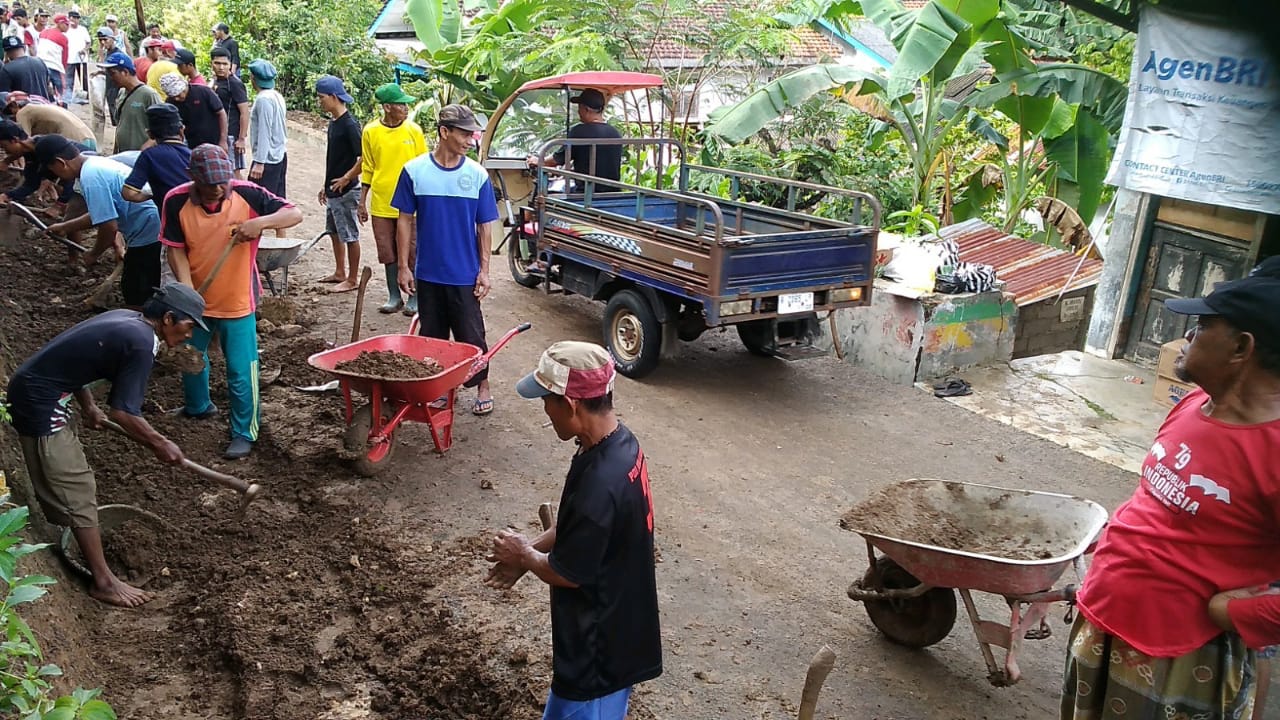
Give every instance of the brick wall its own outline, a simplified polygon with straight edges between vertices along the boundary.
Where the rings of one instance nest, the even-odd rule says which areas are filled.
[[[1027,306],[1019,308],[1013,355],[1014,358],[1036,356],[1083,348],[1094,299],[1094,288],[1090,287],[1064,294],[1060,302],[1055,303],[1055,297]],[[1077,317],[1063,321],[1064,302],[1074,298],[1084,298],[1084,304]]]

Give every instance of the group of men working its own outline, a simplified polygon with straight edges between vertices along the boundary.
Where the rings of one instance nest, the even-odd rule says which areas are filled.
[[[125,258],[122,289],[128,308],[99,315],[57,336],[15,372],[7,393],[37,496],[50,521],[72,528],[93,573],[92,596],[110,604],[136,608],[152,596],[118,579],[106,564],[97,527],[94,476],[69,420],[68,402],[75,397],[88,428],[115,421],[167,463],[181,463],[182,451],[142,419],[142,396],[158,348],[186,342],[203,353],[216,334],[226,357],[232,440],[225,453],[230,459],[248,456],[260,428],[255,305],[259,290],[254,258],[262,231],[284,229],[301,221],[301,211],[284,198],[287,166],[283,100],[274,90],[275,68],[259,59],[247,65],[256,96],[250,109],[234,46],[215,47],[211,59],[216,84],[209,90],[190,56],[144,39],[148,63],[129,58],[116,38],[103,36],[100,66],[116,96],[111,115],[116,125],[115,157],[93,155],[97,137],[85,127],[23,122],[27,107],[41,105],[19,90],[9,96],[16,120],[0,127],[10,161],[25,160],[24,172],[38,183],[52,177],[71,198],[68,217],[49,231],[70,236],[96,229],[96,241],[85,260],[91,262],[112,246]],[[546,717],[624,717],[631,687],[662,672],[653,559],[653,514],[646,463],[635,438],[612,414],[613,363],[605,349],[586,343],[559,343],[546,352],[537,370],[519,384],[520,395],[541,398],[559,437],[580,443],[565,486],[557,527],[532,540],[507,531],[495,538],[488,585],[509,587],[528,571],[553,586],[554,680]],[[480,303],[489,291],[488,250],[498,207],[484,167],[466,156],[482,126],[468,108],[452,104],[438,111],[434,149],[408,114],[412,98],[394,83],[375,90],[381,116],[361,129],[347,108],[352,101],[340,79],[326,75],[315,84],[320,107],[331,117],[324,184],[317,193],[335,249],[334,289],[350,290],[359,261],[359,226],[370,222],[389,288],[382,312],[419,312],[421,333],[486,346]],[[183,375],[185,417],[206,418],[218,412],[209,395],[207,358],[203,373]],[[472,412],[483,416],[494,408],[486,370],[468,382],[478,390]],[[98,408],[88,386],[103,379],[111,384],[109,414]],[[201,135],[214,125],[195,113],[222,114],[215,134]],[[155,291],[163,262],[176,279]],[[244,182],[246,150],[253,156]]]

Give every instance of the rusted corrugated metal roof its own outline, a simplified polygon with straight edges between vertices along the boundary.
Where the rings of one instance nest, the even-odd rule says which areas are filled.
[[[939,235],[958,244],[962,261],[991,265],[995,268],[998,279],[1006,283],[1006,291],[1013,294],[1019,307],[1054,298],[1061,292],[1069,292],[1096,285],[1101,277],[1103,264],[1101,260],[1086,258],[1081,262],[1080,256],[1043,244],[1010,235],[978,219],[973,219],[940,229]]]

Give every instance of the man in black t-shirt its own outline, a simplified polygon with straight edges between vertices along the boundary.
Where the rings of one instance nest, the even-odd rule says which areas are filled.
[[[244,157],[247,144],[250,107],[246,89],[242,81],[237,77],[233,68],[235,63],[226,47],[215,47],[211,52],[211,63],[214,76],[214,90],[227,113],[228,121],[228,143],[227,152],[233,163],[237,178],[244,179],[245,162]]]
[[[510,588],[528,571],[551,586],[553,678],[543,720],[583,717],[624,720],[632,686],[662,674],[661,645],[654,559],[654,518],[646,460],[634,435],[617,420],[612,408],[614,361],[604,348],[590,343],[567,341],[554,344],[542,354],[537,369],[517,383],[517,392],[525,398],[540,398],[560,440],[576,439],[579,447],[572,461],[562,494],[556,526],[531,540],[509,529],[496,536],[490,560],[496,563],[485,581],[492,588]]]
[[[227,147],[228,120],[227,113],[214,90],[204,85],[193,85],[177,73],[170,73],[160,78],[160,83],[169,103],[177,107],[184,126],[187,145],[193,150],[203,144],[212,144],[223,148]]]
[[[562,147],[546,163],[547,167],[564,166],[567,148],[572,171],[606,180],[620,181],[622,146],[617,144],[605,145],[590,143],[574,143],[571,148]],[[602,92],[595,89],[584,89],[570,101],[578,105],[580,123],[570,127],[567,135],[568,139],[621,139],[621,133],[614,127],[605,122],[603,116],[606,100]],[[596,183],[593,191],[605,192],[616,190],[615,186],[603,183]],[[583,192],[585,184],[580,181],[574,181],[575,192]],[[530,155],[529,161],[532,166],[538,164],[538,157]]]
[[[109,418],[150,449],[163,463],[180,464],[183,452],[171,441],[159,433],[141,416],[144,394],[160,343],[174,347],[191,338],[194,327],[203,327],[204,299],[189,286],[169,283],[144,303],[142,311],[113,310],[88,319],[55,337],[16,370],[8,385],[7,399],[36,497],[50,523],[71,528],[93,577],[90,595],[106,604],[134,608],[152,599],[151,595],[118,579],[105,562],[98,525],[95,479],[70,420],[69,400],[73,395],[80,406],[83,425],[97,429]],[[102,413],[88,387],[102,380],[109,382],[109,413]]]
[[[320,279],[321,283],[334,283],[331,292],[345,292],[357,289],[360,255],[358,209],[361,192],[360,178],[362,167],[362,129],[347,108],[353,101],[340,79],[330,74],[318,79],[315,88],[318,103],[322,112],[330,116],[327,132],[326,168],[323,188],[318,192],[318,201],[325,209],[326,231],[331,237],[335,262],[335,273]]]
[[[2,45],[6,62],[0,68],[0,92],[20,91],[35,96],[51,99],[50,80],[47,68],[42,61],[29,55],[27,46],[20,37],[16,36],[4,37]]]

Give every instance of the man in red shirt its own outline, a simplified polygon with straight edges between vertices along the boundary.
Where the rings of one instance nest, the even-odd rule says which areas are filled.
[[[1269,586],[1280,574],[1280,359],[1280,277],[1261,273],[1219,285],[1206,298],[1170,300],[1164,306],[1174,313],[1199,316],[1174,367],[1180,378],[1201,386],[1176,405],[1160,429],[1144,464],[1138,490],[1118,508],[1102,537],[1078,598],[1081,615],[1072,631],[1060,718],[1067,720],[1132,717],[1225,720],[1248,718],[1255,700],[1257,649],[1280,643],[1280,592]]]
[[[136,75],[141,82],[146,83],[148,78],[148,72],[151,65],[162,57],[161,52],[161,46],[162,42],[149,37],[142,40],[140,44],[143,55],[134,59],[134,63]]]

